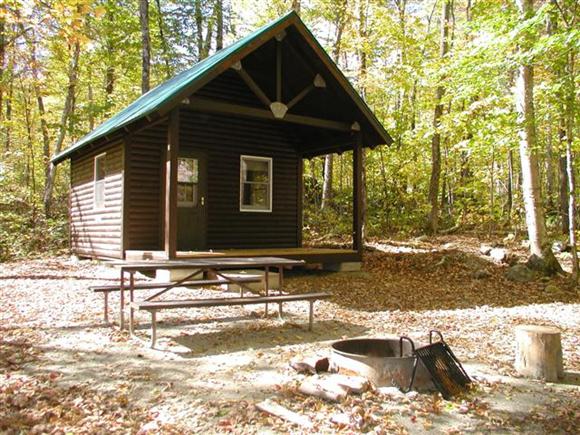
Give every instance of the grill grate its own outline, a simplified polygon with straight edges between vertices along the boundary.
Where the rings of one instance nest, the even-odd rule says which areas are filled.
[[[413,383],[417,364],[420,359],[430,373],[434,384],[446,400],[466,390],[471,381],[463,367],[443,338],[439,331],[430,331],[430,344],[421,348],[415,349],[414,354],[416,358],[413,376],[411,382],[410,389]],[[433,334],[439,335],[440,341],[433,343]]]

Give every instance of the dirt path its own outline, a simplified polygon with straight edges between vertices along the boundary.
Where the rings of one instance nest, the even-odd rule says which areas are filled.
[[[129,432],[193,433],[200,432],[285,432],[299,429],[255,411],[254,404],[268,397],[313,419],[316,433],[340,430],[388,433],[519,431],[538,433],[577,433],[580,428],[580,386],[580,303],[577,293],[567,290],[560,280],[515,285],[504,278],[505,269],[480,258],[466,241],[457,241],[451,249],[438,243],[416,245],[382,244],[381,250],[367,254],[364,271],[355,274],[314,272],[290,274],[286,283],[291,291],[327,290],[334,294],[330,302],[318,302],[315,329],[307,332],[307,303],[288,304],[284,321],[274,316],[264,319],[261,311],[235,307],[177,311],[163,314],[158,351],[102,323],[102,299],[86,290],[91,285],[113,283],[117,274],[111,269],[88,261],[76,262],[65,259],[38,260],[1,265],[0,274],[2,312],[0,337],[0,404],[0,431]],[[478,381],[476,389],[467,396],[449,402],[431,395],[382,396],[374,392],[348,398],[344,403],[334,405],[298,395],[295,388],[303,378],[287,366],[291,358],[301,355],[328,355],[330,342],[343,337],[403,334],[422,340],[430,327],[442,330],[452,347]],[[569,385],[531,382],[513,377],[513,326],[524,323],[550,324],[561,328]],[[139,315],[138,337],[147,340],[147,316]],[[343,426],[331,423],[332,414],[346,414],[350,424]],[[473,270],[484,268],[490,273],[487,279],[473,279]],[[216,290],[196,290],[198,295],[215,296]],[[545,289],[549,283],[563,290],[546,294]]]

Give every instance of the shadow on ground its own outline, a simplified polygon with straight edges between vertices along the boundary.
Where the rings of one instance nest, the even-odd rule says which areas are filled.
[[[256,349],[268,349],[280,346],[337,340],[345,336],[353,336],[364,335],[368,330],[363,326],[337,321],[316,321],[313,331],[308,331],[307,327],[290,322],[286,322],[282,325],[274,326],[268,324],[236,325],[217,331],[212,332],[192,333],[184,330],[180,336],[169,338],[190,351],[180,355],[184,357],[197,357],[248,350],[249,348]]]

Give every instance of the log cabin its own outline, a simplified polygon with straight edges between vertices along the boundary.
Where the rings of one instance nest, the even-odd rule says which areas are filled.
[[[53,158],[53,165],[70,159],[70,242],[72,252],[78,256],[103,259],[169,259],[210,256],[280,256],[320,264],[357,263],[362,259],[362,148],[392,143],[392,138],[295,12],[285,15],[154,88]],[[302,248],[303,161],[316,156],[352,151],[353,178],[352,249]]]

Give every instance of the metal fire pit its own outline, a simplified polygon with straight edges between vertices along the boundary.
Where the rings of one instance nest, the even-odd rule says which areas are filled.
[[[332,353],[331,360],[334,368],[352,371],[368,379],[377,387],[386,386],[394,386],[405,390],[409,387],[412,376],[415,359],[411,343],[406,340],[402,341],[398,338],[386,339],[351,339],[338,341],[332,344]],[[435,386],[432,381],[431,375],[421,361],[418,361],[417,371],[413,385],[414,389],[420,391],[434,390]]]

